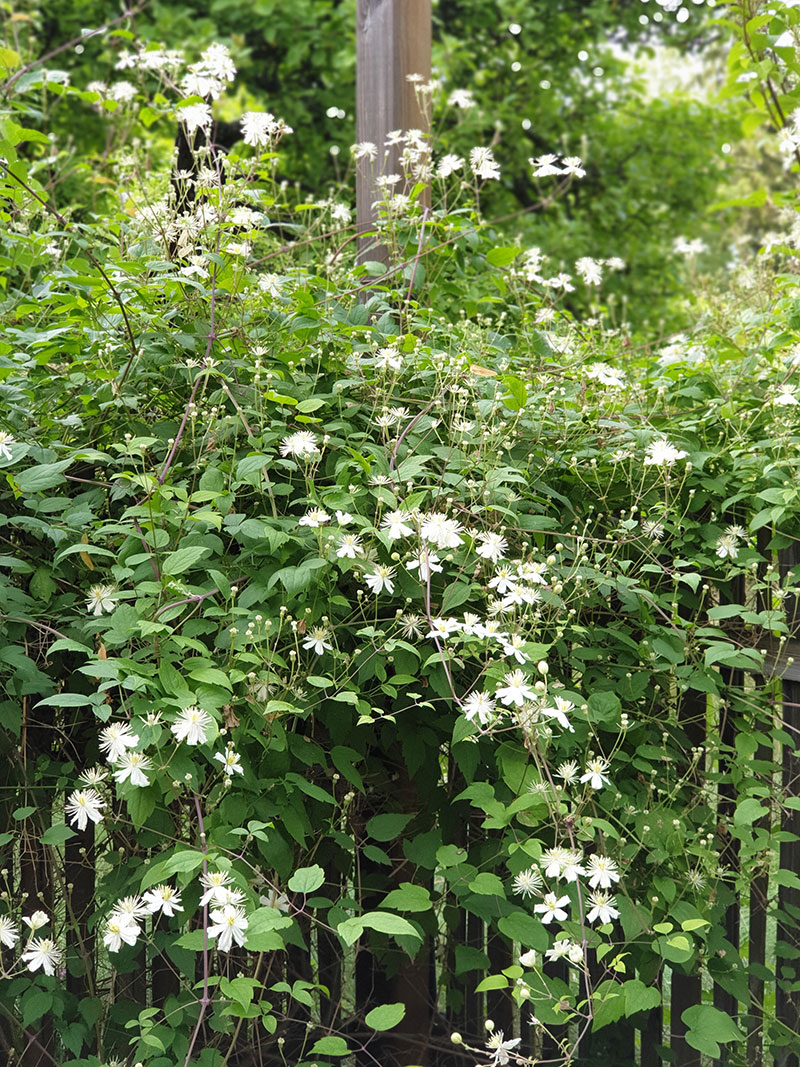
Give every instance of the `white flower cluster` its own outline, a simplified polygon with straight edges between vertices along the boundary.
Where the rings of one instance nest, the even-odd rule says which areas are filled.
[[[560,157],[555,154],[550,153],[537,157],[532,157],[528,161],[532,168],[533,177],[538,178],[554,176],[572,176],[578,178],[584,177],[586,172],[581,159],[575,156]]]

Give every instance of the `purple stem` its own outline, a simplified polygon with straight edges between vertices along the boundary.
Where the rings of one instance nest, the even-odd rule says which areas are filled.
[[[208,935],[208,904],[206,903],[203,909],[203,929],[204,935],[203,958],[203,987],[200,1002],[200,1013],[190,1041],[185,1060],[184,1067],[189,1067],[190,1060],[208,1007],[212,1001],[209,985],[209,958]],[[200,833],[200,843],[203,854],[203,873],[205,877],[208,871],[207,862],[207,845],[200,799],[197,794],[193,794]]]

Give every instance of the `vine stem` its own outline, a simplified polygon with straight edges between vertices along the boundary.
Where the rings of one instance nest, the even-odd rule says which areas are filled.
[[[204,935],[203,954],[203,986],[200,1001],[200,1012],[187,1051],[184,1067],[188,1067],[207,1009],[211,1003],[209,980],[208,910],[208,903],[203,906],[203,931]],[[207,876],[208,871],[207,858],[207,844],[202,809],[199,796],[194,792],[193,795],[200,835],[200,844],[203,855],[203,875]]]

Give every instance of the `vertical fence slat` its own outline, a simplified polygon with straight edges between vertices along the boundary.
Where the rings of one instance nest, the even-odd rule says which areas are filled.
[[[413,84],[407,80],[407,75],[418,74],[428,83],[431,76],[431,46],[432,24],[431,0],[357,0],[356,106],[356,138],[358,143],[371,142],[377,147],[377,158],[373,161],[363,157],[356,163],[356,199],[357,227],[360,234],[374,229],[376,214],[372,204],[381,197],[376,178],[383,174],[402,173],[399,147],[384,148],[389,131],[417,129],[429,131],[430,121]],[[372,237],[361,237],[359,241],[359,257],[363,260],[387,261],[387,250]]]
[[[661,1067],[663,1060],[660,1050],[664,1047],[663,1024],[663,1006],[659,1006],[648,1011],[645,1023],[640,1030],[640,1067]],[[652,984],[661,992],[662,980],[660,974]]]
[[[776,1009],[777,1017],[792,1035],[800,1035],[800,956],[800,891],[794,887],[781,885],[778,890],[778,911],[776,963],[777,986]],[[800,743],[800,683],[784,679],[782,708],[783,728],[793,737],[793,744],[785,743],[783,747],[782,770],[782,788],[787,797],[800,797],[800,758],[797,754]],[[795,839],[782,841],[780,847],[780,865],[782,870],[800,873],[800,811],[785,809],[782,816],[782,830]],[[793,1047],[777,1050],[775,1060],[777,1067],[798,1067],[797,1041]]]

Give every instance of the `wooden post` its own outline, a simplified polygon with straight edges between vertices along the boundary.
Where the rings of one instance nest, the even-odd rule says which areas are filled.
[[[429,109],[414,83],[408,81],[408,75],[421,75],[424,84],[430,82],[432,25],[431,0],[357,0],[356,113],[356,139],[359,144],[370,143],[376,147],[375,159],[364,156],[356,161],[357,228],[360,235],[374,230],[377,215],[372,205],[381,195],[375,179],[386,174],[402,174],[400,163],[401,145],[385,146],[390,131],[415,129],[430,133]],[[358,260],[388,261],[387,249],[376,241],[375,237],[359,236]]]

